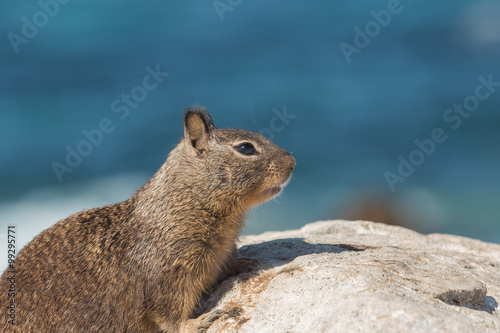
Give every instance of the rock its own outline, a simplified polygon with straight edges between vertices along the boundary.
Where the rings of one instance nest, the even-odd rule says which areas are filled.
[[[500,245],[455,236],[438,234],[424,235],[404,228],[363,221],[326,221],[306,225],[302,229],[282,232],[270,232],[257,236],[242,237],[240,252],[245,257],[259,260],[262,269],[229,278],[221,283],[215,291],[202,302],[197,314],[212,311],[222,313],[206,332],[442,332],[500,332],[500,315],[498,305],[500,298]]]

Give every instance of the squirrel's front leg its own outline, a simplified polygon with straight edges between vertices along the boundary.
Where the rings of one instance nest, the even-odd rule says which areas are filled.
[[[239,257],[239,253],[235,245],[232,251],[232,253],[224,270],[224,274],[219,277],[219,283],[230,276],[249,272],[260,268],[260,265],[257,260],[241,257]],[[197,318],[187,320],[182,322],[179,328],[179,332],[184,333],[191,332],[195,332],[199,333],[204,332],[218,319],[224,314],[227,313],[223,310],[217,309],[201,315]]]

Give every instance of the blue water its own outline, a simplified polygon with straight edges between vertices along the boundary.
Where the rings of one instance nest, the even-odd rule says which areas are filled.
[[[342,2],[320,1],[244,1],[219,15],[212,2],[190,3],[103,1],[73,1],[50,9],[54,17],[44,15],[40,3],[1,2],[0,7],[0,186],[0,234],[5,233],[9,224],[16,224],[24,242],[59,219],[79,210],[126,199],[157,170],[182,135],[182,114],[184,107],[199,103],[208,108],[218,127],[232,127],[268,133],[277,110],[294,116],[272,133],[273,141],[295,154],[298,164],[292,182],[280,198],[255,209],[250,216],[246,233],[296,228],[319,219],[358,218],[384,219],[392,214],[398,222],[423,232],[448,232],[500,243],[500,179],[498,171],[500,162],[500,88],[481,101],[455,131],[443,118],[447,110],[475,93],[479,76],[500,82],[500,6],[497,1],[401,1],[386,24],[371,32],[370,42],[351,55],[349,64],[340,47],[341,42],[355,46],[355,26],[364,31],[382,10],[388,11],[388,1]],[[441,128],[447,137],[392,193],[383,173],[397,173],[399,154],[407,159],[417,147],[413,141],[428,139],[435,128]],[[97,129],[104,118],[109,130],[72,171],[57,177],[52,165],[55,161],[66,165],[67,146],[76,150],[85,137],[82,131]],[[23,37],[23,18],[40,26],[36,34],[13,47],[8,34]],[[148,67],[169,73],[150,91],[143,87]],[[365,201],[391,213],[360,213]],[[122,94],[138,97],[131,105],[121,100]]]

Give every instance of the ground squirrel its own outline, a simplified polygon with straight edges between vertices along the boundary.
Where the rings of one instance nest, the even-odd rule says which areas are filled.
[[[16,308],[15,325],[10,324],[6,309],[8,302],[9,274],[5,273],[0,280],[1,332],[166,332],[189,331],[197,319],[189,319],[203,292],[210,288],[225,271],[254,263],[237,258],[236,241],[243,225],[246,211],[251,207],[275,197],[289,180],[296,161],[290,154],[259,134],[240,130],[215,128],[210,114],[200,106],[184,112],[184,138],[170,153],[166,161],[156,174],[128,200],[100,208],[86,210],[64,219],[35,237],[19,254],[15,261]]]

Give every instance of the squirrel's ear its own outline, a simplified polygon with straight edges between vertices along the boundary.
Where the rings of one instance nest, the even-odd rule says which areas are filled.
[[[192,109],[186,109],[184,117],[184,125],[185,137],[186,143],[194,148],[200,153],[208,148],[208,141],[210,136],[212,132],[215,128],[211,116],[204,108],[196,107]]]

